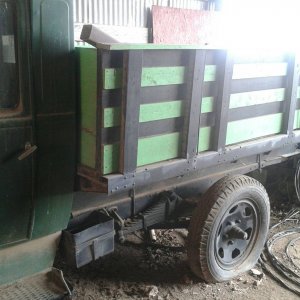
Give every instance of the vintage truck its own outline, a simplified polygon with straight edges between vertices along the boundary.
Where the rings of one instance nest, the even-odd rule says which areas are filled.
[[[300,97],[298,64],[295,54],[255,51],[242,52],[188,45],[132,44],[102,44],[92,40],[87,27],[83,37],[93,45],[80,45],[74,48],[71,0],[1,0],[0,5],[0,162],[1,193],[0,210],[0,299],[23,299],[25,294],[31,299],[50,299],[71,291],[59,270],[51,269],[60,239],[60,248],[67,262],[79,267],[113,251],[115,242],[125,242],[127,235],[139,230],[149,230],[155,228],[189,228],[187,249],[190,267],[195,274],[208,282],[226,281],[246,271],[256,263],[264,244],[268,230],[270,210],[268,195],[261,183],[245,174],[292,159],[298,159],[300,136]]]

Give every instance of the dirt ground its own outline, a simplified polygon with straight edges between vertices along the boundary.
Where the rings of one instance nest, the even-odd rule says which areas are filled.
[[[159,247],[147,246],[143,243],[139,235],[132,236],[131,242],[124,245],[118,245],[114,253],[94,263],[77,270],[69,267],[60,262],[59,267],[63,269],[66,277],[75,289],[73,299],[77,300],[114,299],[207,299],[287,299],[300,299],[297,295],[284,288],[262,271],[259,264],[254,268],[258,271],[263,272],[259,276],[255,275],[250,271],[229,282],[214,284],[207,284],[194,276],[188,268],[186,253],[183,246],[188,231],[182,230],[163,230],[157,232],[157,243],[164,245]]]
[[[74,289],[73,299],[77,300],[116,299],[154,299],[159,300],[176,299],[180,300],[187,299],[268,299],[277,300],[282,299],[297,300],[299,296],[285,288],[280,284],[272,279],[270,275],[262,269],[259,262],[255,267],[256,276],[251,271],[236,278],[232,281],[214,284],[207,284],[194,276],[188,266],[186,253],[184,246],[187,235],[187,230],[156,230],[157,240],[154,245],[145,244],[142,233],[132,235],[130,241],[122,245],[117,245],[114,253],[79,269],[74,269],[67,266],[58,258],[57,267],[63,270],[66,278],[70,282]],[[275,193],[278,199],[271,194],[272,202],[271,224],[276,224],[285,217],[295,203],[290,204],[289,200],[282,195],[277,187]],[[299,226],[300,212],[289,221],[271,230],[270,236],[287,228]],[[276,256],[282,261],[286,260],[285,249],[287,241],[283,238],[275,248]],[[300,242],[298,241],[291,249],[294,260],[299,263],[299,268],[293,271],[300,274]],[[275,191],[273,186],[271,190]]]

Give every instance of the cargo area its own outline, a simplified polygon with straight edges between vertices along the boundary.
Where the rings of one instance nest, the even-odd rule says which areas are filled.
[[[271,149],[260,149],[260,143],[267,137],[270,144],[293,132],[297,137],[300,126],[300,99],[299,76],[295,74],[296,63],[294,54],[288,53],[272,54],[268,52],[239,54],[221,49],[207,49],[195,46],[118,44],[98,44],[94,47],[90,46],[77,46],[76,53],[78,62],[80,89],[80,150],[78,174],[83,178],[82,189],[111,193],[117,184],[109,191],[109,175],[114,174],[140,173],[148,168],[155,169],[171,163],[175,165],[185,160],[191,160],[193,166],[173,173],[169,177],[204,168],[208,165],[217,165],[230,152],[230,162],[238,160],[241,156],[236,149],[247,147],[251,142],[254,148],[250,153],[256,155]],[[129,189],[134,182],[119,181],[119,190]],[[212,162],[206,163],[210,156]],[[291,98],[298,100],[291,102]],[[202,160],[207,160],[203,165]]]

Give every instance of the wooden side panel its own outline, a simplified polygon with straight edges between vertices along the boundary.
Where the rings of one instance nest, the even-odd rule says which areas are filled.
[[[93,48],[77,48],[77,52],[79,64],[80,101],[80,154],[79,163],[84,166],[95,168],[96,164],[96,125],[97,97],[97,51]]]

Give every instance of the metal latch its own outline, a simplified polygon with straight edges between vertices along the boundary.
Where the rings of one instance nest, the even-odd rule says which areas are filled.
[[[22,154],[18,156],[18,160],[23,160],[29,156],[35,151],[37,150],[37,146],[35,145],[31,145],[30,141],[29,143],[28,141],[25,145],[25,150]]]

